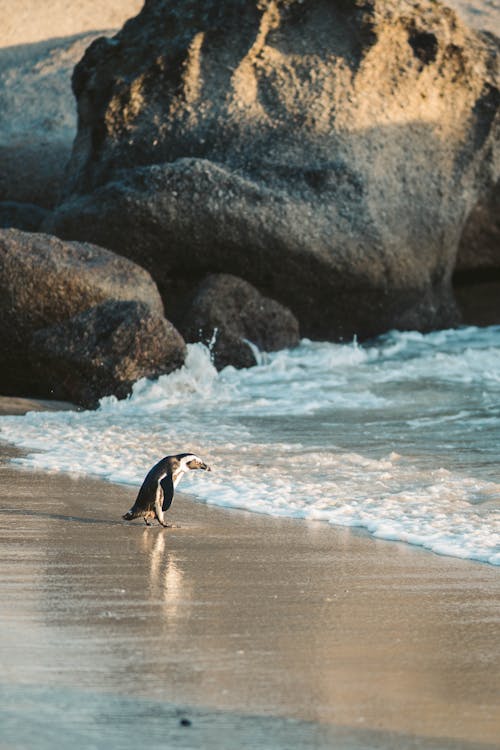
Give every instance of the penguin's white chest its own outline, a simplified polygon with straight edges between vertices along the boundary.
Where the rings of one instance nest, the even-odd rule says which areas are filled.
[[[183,469],[180,469],[175,472],[174,473],[172,477],[173,483],[174,488],[176,488],[185,472]]]

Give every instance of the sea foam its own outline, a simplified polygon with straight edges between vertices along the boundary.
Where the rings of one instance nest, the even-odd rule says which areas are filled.
[[[184,487],[200,501],[257,512],[366,528],[375,537],[418,545],[441,554],[500,564],[500,488],[497,475],[497,450],[500,428],[500,328],[470,328],[426,334],[393,332],[365,345],[320,343],[303,340],[297,348],[259,356],[260,365],[243,371],[229,367],[217,374],[206,347],[190,344],[185,367],[156,381],[140,380],[127,400],[105,398],[94,412],[40,412],[0,419],[0,436],[29,452],[17,461],[37,468],[96,476],[115,482],[139,485],[149,467],[165,454],[191,450],[201,454],[215,469],[209,477],[192,474]]]

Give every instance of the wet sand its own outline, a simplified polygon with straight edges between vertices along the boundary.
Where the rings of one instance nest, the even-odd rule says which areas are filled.
[[[277,519],[205,506],[179,493],[170,514],[180,528],[164,529],[119,520],[135,497],[135,489],[92,480],[20,470],[9,462],[15,451],[3,445],[0,466],[1,523],[0,646],[0,748],[90,747],[345,748],[499,748],[500,642],[500,570],[487,565],[438,556],[410,546],[375,540],[365,535],[319,523]]]

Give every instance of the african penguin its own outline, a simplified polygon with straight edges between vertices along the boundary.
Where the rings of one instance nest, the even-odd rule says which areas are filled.
[[[133,506],[122,518],[127,521],[140,517],[144,518],[146,525],[151,525],[148,520],[156,518],[161,525],[165,527],[170,526],[165,522],[164,514],[170,507],[174,494],[174,490],[185,472],[190,470],[199,469],[211,471],[210,467],[194,454],[189,452],[165,457],[152,467],[146,476]]]

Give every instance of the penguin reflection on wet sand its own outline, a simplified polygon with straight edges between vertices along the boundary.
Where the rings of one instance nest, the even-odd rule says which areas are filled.
[[[190,470],[198,469],[211,471],[210,467],[197,456],[191,453],[183,453],[165,457],[152,467],[146,476],[133,506],[122,518],[128,521],[142,516],[147,526],[151,525],[149,520],[156,518],[162,526],[167,527],[172,525],[165,522],[164,514],[171,506],[175,488],[184,474]]]

